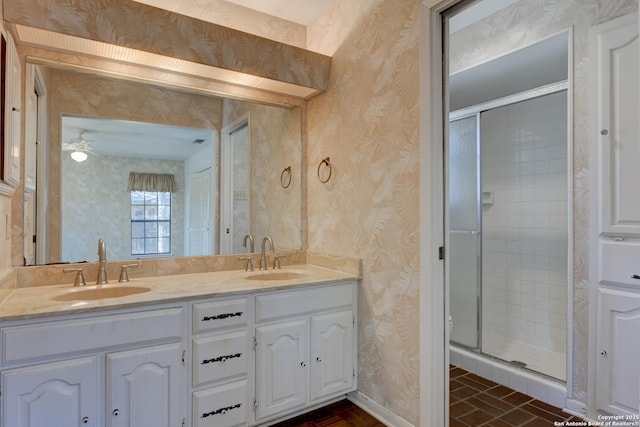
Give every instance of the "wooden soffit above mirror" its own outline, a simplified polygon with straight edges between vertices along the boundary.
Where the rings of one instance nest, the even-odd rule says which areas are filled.
[[[330,57],[303,49],[129,0],[86,0],[75,2],[64,0],[21,0],[17,1],[4,1],[4,21],[13,28],[19,44],[53,50],[62,53],[70,53],[145,65],[170,71],[200,76],[237,86],[254,88],[297,98],[307,99],[327,89],[331,62]]]

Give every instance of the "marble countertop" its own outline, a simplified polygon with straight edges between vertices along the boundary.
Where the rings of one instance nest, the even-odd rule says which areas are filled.
[[[279,270],[256,271],[250,272],[236,270],[163,276],[157,277],[135,278],[125,283],[114,281],[104,285],[87,284],[83,287],[75,287],[71,284],[17,288],[10,292],[0,304],[0,320],[5,321],[68,314],[84,313],[108,309],[127,308],[148,305],[183,301],[210,297],[266,291],[316,284],[324,284],[346,280],[355,280],[359,278],[352,274],[307,264],[284,267]],[[119,297],[91,300],[83,300],[59,301],[62,295],[100,287],[139,287],[150,288],[147,292]],[[281,277],[276,280],[267,280],[260,276],[274,274]]]

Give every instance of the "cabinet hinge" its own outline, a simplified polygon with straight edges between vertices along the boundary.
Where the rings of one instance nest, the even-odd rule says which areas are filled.
[[[352,317],[352,323],[354,327],[356,322],[356,317],[354,314]]]
[[[186,366],[186,350],[183,350],[181,358],[181,362],[183,366]]]
[[[186,427],[186,420],[184,417],[182,420],[182,426],[180,427]]]
[[[352,371],[352,377],[355,378],[356,374],[355,367]]]
[[[257,348],[257,340],[256,336],[253,336],[253,350],[255,351]]]
[[[440,260],[444,260],[445,256],[445,250],[444,246],[440,246],[438,249],[438,259]]]
[[[253,404],[253,411],[254,413],[257,411],[258,403],[257,405],[257,401],[258,400],[254,399]]]

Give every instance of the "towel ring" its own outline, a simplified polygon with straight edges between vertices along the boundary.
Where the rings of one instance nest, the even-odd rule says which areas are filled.
[[[330,157],[326,157],[325,159],[321,160],[321,161],[318,166],[317,171],[317,175],[321,183],[326,183],[331,179],[332,173],[332,166],[330,162]],[[321,177],[320,170],[322,166],[322,165],[324,165],[328,167],[329,173],[325,180]]]
[[[289,167],[284,168],[281,174],[281,186],[285,189],[289,188],[291,184],[292,178],[292,171],[291,166],[287,166]]]

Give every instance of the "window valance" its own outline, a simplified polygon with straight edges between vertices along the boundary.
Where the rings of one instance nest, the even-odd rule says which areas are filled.
[[[175,177],[171,174],[162,174],[148,173],[130,172],[127,191],[132,191],[167,192],[176,193],[176,188]]]

